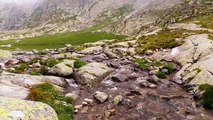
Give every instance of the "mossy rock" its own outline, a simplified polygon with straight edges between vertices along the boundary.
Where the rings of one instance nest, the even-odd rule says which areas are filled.
[[[22,120],[58,120],[57,114],[56,113],[49,105],[39,102],[28,101],[24,100],[20,100],[12,98],[0,97],[0,119],[3,120],[8,120],[12,118],[12,119],[17,120],[19,119]]]

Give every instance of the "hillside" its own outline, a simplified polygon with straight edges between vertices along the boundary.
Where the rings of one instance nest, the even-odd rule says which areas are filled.
[[[106,26],[110,26],[112,22],[117,22],[124,20],[127,22],[133,20],[128,20],[133,16],[137,16],[142,15],[148,11],[167,9],[181,3],[180,0],[142,0],[106,0],[60,0],[62,1],[54,0],[42,0],[32,6],[26,8],[20,5],[13,6],[9,5],[0,5],[1,11],[0,9],[1,14],[0,15],[1,21],[0,26],[0,30],[2,30],[2,39],[17,38],[29,37],[38,36],[46,34],[52,34],[60,32],[81,30],[96,25],[100,26],[96,29],[102,28]],[[148,14],[148,17],[136,18],[132,17],[135,19],[152,22],[156,19],[155,16]],[[135,32],[131,28],[119,28],[119,32],[123,29],[128,32],[122,32],[126,35]],[[141,26],[143,25],[140,23],[147,24],[146,22],[141,22],[136,26]]]
[[[213,0],[59,0],[23,0],[22,2],[15,0],[4,1],[0,0],[0,30],[1,28],[0,39],[0,119],[6,120],[10,119],[31,120],[133,120],[212,120],[213,100],[213,41]]]

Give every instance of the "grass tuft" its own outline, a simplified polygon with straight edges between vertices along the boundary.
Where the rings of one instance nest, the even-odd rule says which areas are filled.
[[[72,107],[73,102],[72,98],[63,96],[60,92],[60,91],[55,88],[54,86],[49,83],[45,83],[41,84],[35,85],[30,88],[30,92],[27,98],[28,99],[30,100],[42,102],[47,104],[51,106],[56,112],[58,114],[59,120],[72,120],[73,118],[72,113],[73,115],[73,105]]]

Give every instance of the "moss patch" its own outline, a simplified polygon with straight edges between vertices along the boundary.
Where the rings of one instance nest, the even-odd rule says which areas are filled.
[[[82,61],[78,59],[76,59],[74,63],[74,67],[76,68],[80,68],[84,66],[85,64],[86,66],[86,62]]]
[[[73,102],[72,98],[63,96],[58,89],[57,89],[52,85],[49,83],[45,83],[41,84],[35,85],[30,88],[30,92],[27,98],[28,99],[30,100],[42,102],[47,104],[51,106],[56,112],[58,114],[59,120],[72,120],[73,118],[72,113],[73,115]]]

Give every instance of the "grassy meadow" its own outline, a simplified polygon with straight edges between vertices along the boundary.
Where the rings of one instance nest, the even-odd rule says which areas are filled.
[[[120,40],[125,38],[125,36],[117,35],[101,32],[96,32],[81,31],[77,32],[72,32],[60,33],[53,35],[47,35],[29,38],[26,38],[18,40],[6,40],[0,41],[0,46],[2,45],[6,45],[11,44],[11,47],[7,48],[8,47],[0,47],[0,49],[5,49],[14,50],[18,48],[20,49],[27,50],[36,49],[40,50],[53,48],[57,48],[64,47],[66,43],[67,44],[77,45],[85,43],[94,42],[105,39],[116,39]]]

